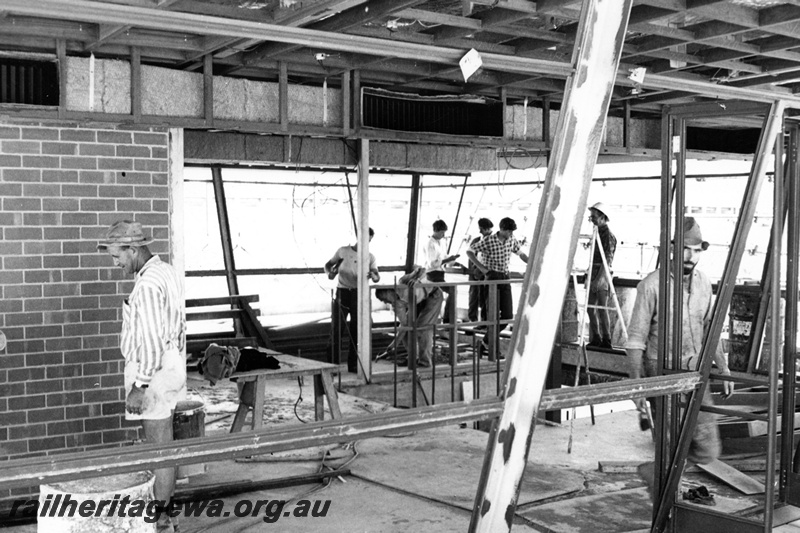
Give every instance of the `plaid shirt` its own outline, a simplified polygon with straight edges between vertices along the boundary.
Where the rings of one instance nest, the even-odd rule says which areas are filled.
[[[503,273],[507,273],[511,253],[518,254],[520,250],[520,243],[513,236],[508,238],[505,242],[500,240],[496,232],[471,245],[471,250],[475,253],[483,253],[482,263],[490,270]]]

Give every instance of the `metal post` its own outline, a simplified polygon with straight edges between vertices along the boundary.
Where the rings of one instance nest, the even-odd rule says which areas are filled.
[[[359,221],[358,242],[358,317],[358,342],[359,374],[369,383],[371,378],[371,294],[368,277],[369,265],[369,140],[361,138],[360,142],[358,176],[358,217]]]

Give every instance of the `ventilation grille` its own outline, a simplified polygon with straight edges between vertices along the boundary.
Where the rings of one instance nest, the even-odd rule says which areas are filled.
[[[53,61],[40,61],[0,57],[0,103],[7,104],[18,104],[56,106],[59,104],[59,88],[57,63]]]
[[[362,126],[398,131],[470,136],[489,136],[500,137],[503,133],[503,107],[501,102],[481,97],[427,97],[393,92],[365,87],[362,91]]]

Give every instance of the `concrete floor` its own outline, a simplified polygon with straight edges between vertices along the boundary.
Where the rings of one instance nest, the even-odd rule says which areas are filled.
[[[227,515],[181,518],[181,533],[249,531],[390,532],[422,531],[457,532],[467,531],[488,435],[471,427],[452,426],[359,441],[345,446],[299,450],[207,464],[205,473],[191,476],[180,483],[179,491],[202,484],[274,479],[315,473],[324,468],[346,466],[352,474],[326,485],[316,484],[261,491],[222,498]],[[632,466],[650,459],[654,451],[649,433],[640,431],[635,411],[627,410],[598,415],[594,426],[588,418],[577,418],[573,425],[537,425],[512,531],[567,533],[580,532],[603,533],[635,532],[648,530],[652,508],[643,483],[635,474]],[[309,383],[300,390],[297,380],[269,381],[264,418],[265,425],[292,424],[313,420],[313,392]],[[228,431],[236,405],[236,387],[226,381],[211,387],[205,382],[190,378],[190,394],[206,403],[206,434]],[[758,497],[743,497],[700,472],[686,474],[683,484],[705,484],[716,494],[718,511],[735,512],[758,505]],[[386,404],[341,393],[339,402],[345,418],[393,409]],[[293,516],[301,500],[330,503],[325,516]],[[276,514],[276,506],[244,517],[233,516],[259,500],[291,501]],[[624,462],[618,472],[602,472],[598,467],[601,462]],[[35,525],[12,528],[18,533],[35,531]],[[800,527],[787,525],[775,531],[800,532]],[[572,453],[566,452],[571,430],[573,438]],[[268,512],[277,519],[273,524],[265,522]],[[344,383],[355,378],[343,376]]]

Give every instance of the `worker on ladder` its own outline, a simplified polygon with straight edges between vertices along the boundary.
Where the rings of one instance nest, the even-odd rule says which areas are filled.
[[[600,246],[595,246],[590,275],[589,304],[588,313],[590,321],[590,338],[588,346],[612,349],[609,314],[607,309],[609,296],[610,280],[603,265],[602,255],[604,253],[609,270],[612,265],[617,242],[616,238],[608,226],[609,219],[607,208],[601,201],[588,208],[590,212],[589,220],[596,228]]]

